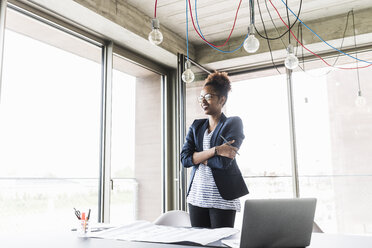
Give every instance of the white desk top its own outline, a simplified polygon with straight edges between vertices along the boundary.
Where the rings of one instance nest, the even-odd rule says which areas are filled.
[[[58,233],[43,235],[42,233],[36,234],[12,235],[2,236],[0,233],[0,241],[1,247],[8,248],[51,248],[49,247],[58,248],[108,248],[106,247],[115,248],[158,248],[162,247],[169,248],[184,248],[201,247],[198,246],[152,243],[111,240],[91,238],[78,238],[75,232],[68,232],[64,233]],[[372,237],[351,235],[331,234],[325,234],[313,233],[310,248],[372,248]],[[216,243],[212,246],[216,247]]]
[[[372,248],[372,236],[363,236],[351,235],[333,234],[313,233],[312,235],[311,244],[309,248],[361,248]]]

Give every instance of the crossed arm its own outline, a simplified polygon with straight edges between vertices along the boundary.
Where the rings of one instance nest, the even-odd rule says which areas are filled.
[[[232,140],[227,143],[217,146],[210,148],[210,149],[199,152],[194,152],[192,158],[192,160],[194,164],[198,164],[202,163],[206,165],[208,159],[216,155],[217,155],[230,158],[230,159],[234,159],[238,150],[238,148],[231,146],[227,145],[230,144],[234,143],[234,140]]]
[[[230,160],[235,158],[237,152],[244,138],[242,122],[240,118],[234,118],[229,124],[226,128],[223,134],[227,140],[229,140],[228,144],[233,144],[234,142],[234,147],[231,146],[226,143],[221,145],[210,148],[210,149],[198,152],[194,150],[196,146],[195,144],[194,129],[192,124],[186,138],[181,154],[181,158],[183,166],[186,167],[196,166],[200,164],[200,163],[207,164],[207,161],[211,162],[210,166],[215,167],[224,167],[224,164],[228,165]],[[215,156],[216,153],[219,156]]]

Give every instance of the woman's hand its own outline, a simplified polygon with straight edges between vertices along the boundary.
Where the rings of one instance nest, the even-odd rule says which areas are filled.
[[[231,146],[230,145],[236,141],[234,140],[232,140],[226,143],[216,147],[215,149],[217,149],[217,155],[227,157],[231,159],[234,159],[238,150],[238,148]]]

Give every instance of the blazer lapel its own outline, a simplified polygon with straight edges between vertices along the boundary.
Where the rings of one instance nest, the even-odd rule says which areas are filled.
[[[209,125],[209,121],[207,118],[204,123],[201,128],[200,128],[198,133],[197,136],[197,145],[198,145],[200,149],[198,150],[203,151],[203,142],[204,134]]]
[[[212,147],[216,145],[216,141],[219,136],[220,129],[221,129],[226,120],[226,117],[223,112],[221,115],[221,117],[214,131],[210,141],[210,147]]]

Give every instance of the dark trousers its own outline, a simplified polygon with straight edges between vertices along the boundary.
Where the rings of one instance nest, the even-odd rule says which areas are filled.
[[[227,210],[212,208],[203,208],[188,204],[189,208],[190,219],[192,227],[214,228],[227,227],[234,227],[235,218],[236,210]]]

